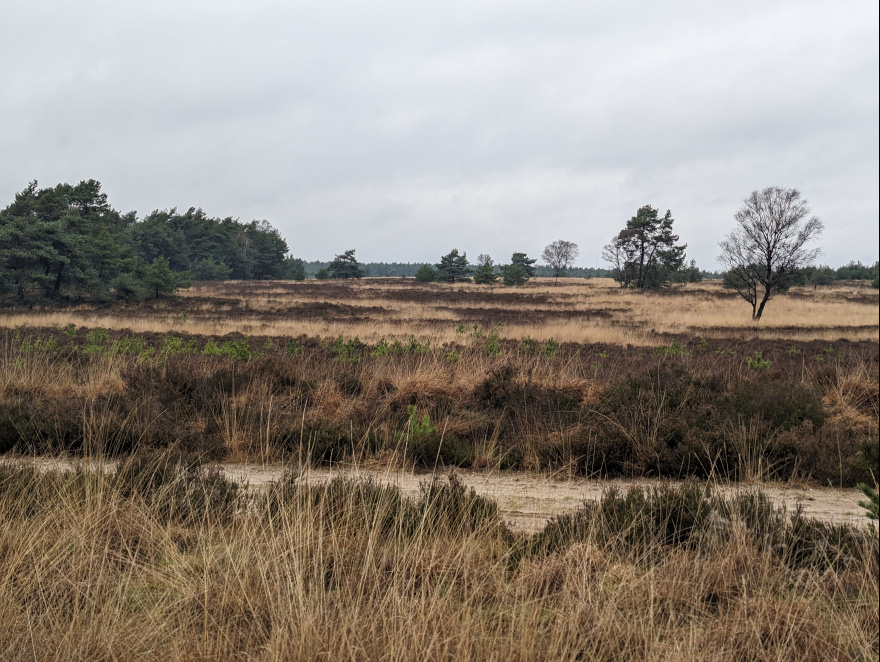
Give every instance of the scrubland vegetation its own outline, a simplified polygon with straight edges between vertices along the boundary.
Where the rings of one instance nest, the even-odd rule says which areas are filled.
[[[0,623],[0,659],[773,659],[875,659],[878,653],[877,526],[829,525],[776,509],[754,486],[733,497],[712,493],[717,482],[789,480],[836,486],[874,485],[878,472],[878,294],[867,284],[845,283],[823,290],[800,287],[779,295],[756,326],[732,293],[711,282],[647,293],[622,290],[610,281],[533,281],[520,288],[370,279],[357,282],[200,282],[170,300],[5,310],[0,333],[0,451],[13,459],[0,466]],[[493,503],[452,480],[426,478],[420,499],[408,499],[392,487],[343,479],[319,486],[298,477],[298,466],[342,463],[438,470],[522,470],[594,477],[628,476],[689,479],[685,486],[614,492],[529,534],[507,528]],[[245,489],[201,461],[276,461],[292,468],[287,477],[264,490]],[[41,471],[14,461],[16,452],[118,459],[114,470]]]
[[[373,459],[414,465],[568,471],[590,476],[726,477],[736,479],[811,478],[824,484],[853,485],[877,475],[878,380],[877,293],[853,287],[830,298],[804,290],[779,300],[774,309],[799,308],[803,325],[723,327],[711,314],[724,315],[731,295],[706,285],[646,297],[596,285],[490,290],[477,297],[472,287],[415,286],[394,281],[353,284],[237,284],[242,298],[233,300],[231,284],[202,285],[171,304],[23,313],[36,326],[7,330],[0,358],[0,447],[3,451],[117,453],[172,447],[214,459],[296,460],[320,463]],[[223,336],[204,333],[222,321],[239,332]],[[279,333],[311,323],[315,334]],[[825,339],[845,332],[865,340]],[[684,326],[702,314],[704,326]],[[691,314],[674,322],[676,308]]]
[[[878,654],[878,540],[876,530],[823,524],[777,510],[756,491],[719,499],[703,484],[614,492],[528,537],[505,528],[493,503],[462,488],[455,479],[426,481],[418,500],[403,499],[395,489],[341,479],[319,487],[301,483],[294,473],[261,494],[246,493],[209,470],[164,456],[127,462],[114,474],[89,471],[58,473],[0,465],[0,655],[5,659],[156,660],[229,659],[728,659],[871,660]]]

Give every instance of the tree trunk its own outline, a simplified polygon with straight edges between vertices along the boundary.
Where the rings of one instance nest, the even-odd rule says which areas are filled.
[[[60,291],[60,290],[64,268],[64,262],[59,262],[57,270],[56,277],[54,284],[54,291],[57,295]]]
[[[766,303],[769,299],[772,291],[768,288],[766,288],[761,301],[758,307],[756,312],[753,311],[753,320],[760,321]],[[757,302],[757,296],[756,299]]]

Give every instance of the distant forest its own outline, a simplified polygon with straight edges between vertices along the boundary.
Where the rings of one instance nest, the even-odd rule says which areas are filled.
[[[112,208],[98,181],[88,180],[75,185],[63,184],[41,190],[34,181],[16,195],[14,201],[0,212],[0,304],[33,305],[42,303],[160,298],[195,280],[303,279],[317,277],[413,277],[428,264],[420,262],[357,262],[353,250],[343,250],[331,261],[305,261],[292,256],[286,241],[268,221],[242,222],[236,219],[210,217],[200,208],[157,210],[138,220],[134,212],[123,214]],[[854,262],[840,268],[810,267],[804,270],[801,284],[823,285],[838,280],[876,280],[878,265],[867,266]],[[568,267],[565,276],[585,278],[614,276],[611,269]],[[520,252],[530,276],[554,276],[553,268],[536,264]],[[721,278],[722,274],[696,270],[705,278]]]
[[[133,212],[123,215],[110,205],[98,182],[90,179],[75,186],[64,184],[40,190],[33,181],[0,214],[0,299],[7,303],[29,304],[61,300],[68,301],[159,298],[194,280],[259,279],[285,278],[293,261],[287,258],[288,246],[278,231],[265,221],[241,222],[231,218],[210,218],[200,209],[154,211],[139,221]]]
[[[434,266],[434,264],[420,262],[410,263],[388,262],[368,262],[360,264],[365,277],[415,277],[417,271],[424,266]],[[568,277],[589,278],[611,278],[613,274],[611,269],[568,267],[567,272]],[[331,261],[305,261],[304,266],[306,277],[313,278],[321,269],[329,269]],[[535,265],[535,275],[541,277],[554,277],[553,269],[547,266]]]

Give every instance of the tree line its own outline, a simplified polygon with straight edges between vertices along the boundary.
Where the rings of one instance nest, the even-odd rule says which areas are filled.
[[[420,262],[387,262],[368,261],[359,263],[365,277],[408,278],[414,278],[418,270],[425,266],[434,266],[434,263]],[[567,276],[577,278],[612,278],[612,270],[600,267],[584,267],[572,266],[567,271]],[[303,271],[303,280],[314,278],[323,269],[328,269],[332,261],[324,260],[301,260]],[[535,277],[553,277],[554,273],[552,268],[546,265],[534,264]],[[703,271],[703,277],[721,278],[720,274]],[[496,264],[495,269],[496,273],[500,274],[500,266]]]
[[[366,276],[404,276],[427,282],[521,285],[536,276],[612,277],[621,287],[645,291],[700,280],[707,274],[686,256],[686,246],[674,232],[671,210],[664,213],[649,205],[642,206],[601,252],[610,269],[574,267],[580,249],[576,243],[560,239],[545,246],[539,263],[524,252],[514,252],[508,262],[498,263],[488,254],[480,254],[474,263],[455,247],[434,263],[359,263],[354,249],[345,250],[327,262],[309,262],[290,256],[287,243],[269,222],[208,217],[201,208],[157,210],[142,218],[114,210],[97,180],[86,180],[74,186],[66,184],[41,189],[32,181],[0,214],[0,303],[32,305],[41,302],[160,298],[195,280],[306,279],[357,279]],[[796,285],[823,286],[837,280],[871,280],[877,288],[878,263],[868,267],[856,261],[837,269],[813,264],[820,250],[805,247],[822,232],[822,223],[813,216],[798,190],[769,187],[751,194],[735,215],[735,229],[720,243],[723,285],[738,292],[752,307],[753,317],[758,320],[769,298]]]
[[[42,190],[34,181],[16,195],[14,201],[0,212],[0,302],[25,305],[57,301],[107,301],[115,299],[159,298],[194,280],[286,278],[293,266],[287,255],[289,247],[278,231],[265,221],[242,222],[229,218],[210,218],[200,209],[155,211],[139,220],[134,212],[123,214],[112,208],[98,181],[88,180],[75,185],[63,184]]]

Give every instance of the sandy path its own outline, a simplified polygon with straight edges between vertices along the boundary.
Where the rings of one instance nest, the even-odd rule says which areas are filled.
[[[497,502],[504,518],[510,525],[520,529],[537,530],[551,517],[576,510],[584,500],[597,500],[606,488],[615,486],[623,491],[632,486],[650,487],[659,481],[651,479],[629,480],[594,480],[582,478],[553,479],[543,476],[519,472],[502,473],[457,471],[458,478],[466,485]],[[799,502],[808,516],[828,522],[863,524],[868,522],[864,509],[857,503],[865,498],[857,489],[847,489],[764,484],[759,487],[778,505],[784,505],[791,511]],[[430,479],[430,474],[416,474],[406,471],[343,468],[339,469],[310,469],[304,475],[304,480],[319,483],[339,475],[369,477],[384,484],[396,485],[404,494],[413,495],[418,493],[420,483]],[[278,479],[283,471],[281,467],[237,464],[223,464],[222,468],[230,478],[257,488]],[[729,493],[754,488],[744,484],[717,485],[714,490]]]
[[[458,478],[478,493],[496,500],[504,518],[511,526],[524,530],[538,530],[551,517],[576,510],[584,500],[596,500],[606,488],[614,486],[623,491],[633,486],[649,487],[658,484],[657,479],[626,479],[599,480],[580,478],[557,479],[521,472],[481,472],[457,471]],[[869,522],[858,502],[865,498],[857,489],[763,484],[759,486],[777,505],[784,505],[791,511],[799,502],[807,515],[822,521],[863,525]],[[343,467],[330,469],[307,469],[302,478],[308,482],[321,483],[340,475],[373,479],[383,484],[395,485],[406,495],[418,495],[420,483],[431,479],[431,474],[407,471]],[[273,465],[223,463],[219,466],[228,477],[253,489],[260,489],[283,476],[284,466]],[[96,464],[61,458],[32,458],[0,456],[0,463],[32,464],[44,470],[55,469],[70,470],[77,466],[85,466],[97,470],[111,471],[115,465],[111,463]],[[714,486],[713,490],[732,493],[757,487],[743,484],[723,484]]]

